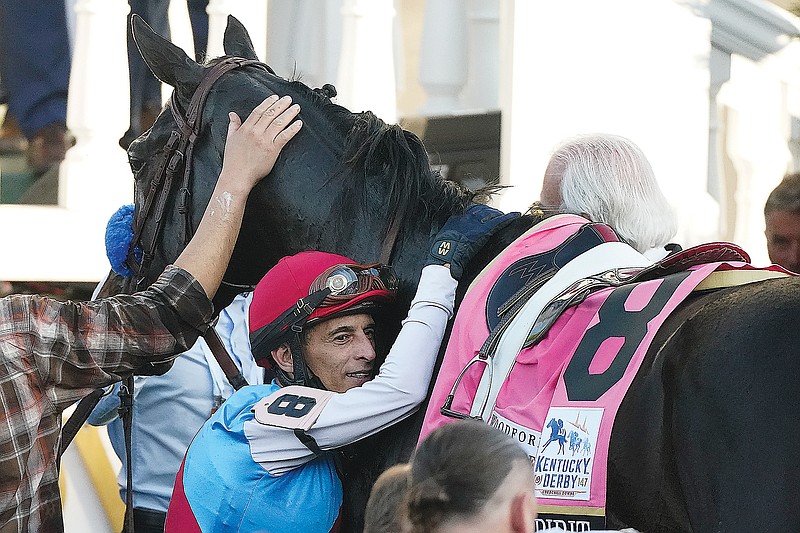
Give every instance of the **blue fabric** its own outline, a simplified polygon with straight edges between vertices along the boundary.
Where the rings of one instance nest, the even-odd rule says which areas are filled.
[[[167,511],[175,478],[184,454],[191,440],[210,414],[212,406],[212,391],[211,378],[202,351],[193,348],[177,358],[172,369],[164,375],[148,377],[139,389],[134,402],[132,447],[134,506],[163,511]],[[120,402],[117,393],[120,385],[116,385],[111,394],[103,398],[93,412],[88,422],[94,424],[103,422],[103,412],[110,413],[112,419],[108,426],[109,438],[123,465],[118,477],[121,499],[125,497],[127,466],[125,462],[123,429],[121,420],[115,414]]]
[[[65,123],[71,58],[70,46],[67,28],[65,4],[63,0],[0,0],[0,72],[7,95],[9,111],[16,119],[23,133],[29,138],[42,127],[55,122]]]
[[[249,441],[244,433],[244,423],[253,419],[252,407],[258,401],[280,388],[273,384],[246,387],[234,393],[201,429],[187,452],[183,476],[183,488],[194,515],[202,530],[210,532],[251,531],[325,533],[330,531],[338,516],[342,502],[342,486],[335,470],[332,455],[326,454],[280,476],[273,476],[251,458]]]
[[[120,207],[110,218],[107,224],[105,238],[106,253],[113,271],[124,277],[130,277],[135,273],[124,263],[127,259],[131,243],[133,239],[133,232],[132,225],[135,208],[133,204],[127,204]],[[137,262],[141,261],[142,255],[141,248],[137,247],[134,250],[134,258]]]

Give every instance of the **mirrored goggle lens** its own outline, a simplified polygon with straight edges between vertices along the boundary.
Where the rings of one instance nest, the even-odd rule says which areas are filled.
[[[324,285],[331,290],[331,294],[338,295],[345,295],[352,294],[357,291],[358,285],[358,275],[350,268],[341,265],[328,275]]]
[[[397,287],[396,279],[391,268],[380,264],[373,265],[337,265],[328,269],[317,278],[310,288],[309,294],[327,288],[332,292],[321,305],[335,305],[343,299],[348,299],[373,290],[387,290],[394,291]]]

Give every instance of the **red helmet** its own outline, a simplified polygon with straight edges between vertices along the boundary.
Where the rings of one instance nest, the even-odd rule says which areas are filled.
[[[325,252],[309,251],[282,258],[260,281],[255,288],[249,311],[249,327],[254,358],[262,367],[270,360],[269,353],[283,342],[294,332],[300,332],[305,325],[344,314],[368,310],[392,298],[398,284],[389,267],[377,264],[361,265],[344,256]]]

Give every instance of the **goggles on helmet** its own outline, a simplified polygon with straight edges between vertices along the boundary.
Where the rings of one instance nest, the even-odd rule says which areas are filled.
[[[393,291],[397,289],[398,282],[391,268],[382,264],[359,265],[351,265],[343,264],[333,266],[327,269],[316,278],[309,289],[309,295],[327,289],[331,292],[319,303],[319,307],[333,307],[362,294],[376,290]]]

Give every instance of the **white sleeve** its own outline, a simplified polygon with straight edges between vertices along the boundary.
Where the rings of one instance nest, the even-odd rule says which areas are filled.
[[[448,267],[433,265],[424,267],[416,295],[400,332],[377,376],[363,385],[332,396],[313,425],[307,432],[323,451],[349,444],[370,435],[412,414],[425,399],[435,362],[448,320],[452,317],[457,282],[452,278]],[[273,474],[285,472],[312,460],[315,456],[295,435],[292,430],[262,424],[253,420],[245,423],[244,431],[250,443],[252,458]]]

